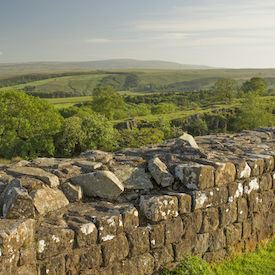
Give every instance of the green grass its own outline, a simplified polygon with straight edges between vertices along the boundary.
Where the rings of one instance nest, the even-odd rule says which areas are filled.
[[[174,91],[176,90],[180,91],[185,90],[191,91],[201,89],[208,89],[219,78],[230,78],[235,79],[241,83],[242,82],[252,77],[257,76],[265,78],[268,80],[269,87],[275,87],[275,69],[244,69],[240,70],[226,69],[211,69],[209,70],[123,70],[117,70],[112,73],[117,76],[120,76],[117,74],[122,72],[135,74],[137,77],[137,85],[133,90],[137,91],[137,94],[145,92],[147,88],[151,85],[161,92],[166,92],[170,90]],[[83,71],[84,75],[75,75],[50,78],[42,80],[29,82],[25,84],[11,86],[8,88],[17,89],[23,89],[26,87],[30,87],[34,88],[33,93],[38,95],[41,94],[49,94],[55,92],[60,92],[67,93],[71,97],[70,93],[74,92],[74,95],[90,95],[94,89],[104,77],[111,75],[103,72],[87,72]],[[16,71],[9,71],[7,67],[4,72],[8,73],[9,77],[17,75]],[[44,70],[38,71],[35,73],[44,72]],[[25,73],[31,72],[26,69]],[[1,66],[0,68],[0,76],[1,74]],[[2,74],[0,78],[4,78]],[[124,94],[128,94],[127,90]],[[69,69],[62,71],[68,71]],[[2,90],[7,88],[2,88]]]
[[[247,253],[243,255],[239,256],[233,257],[222,262],[221,263],[213,264],[212,265],[197,257],[187,256],[185,260],[173,271],[165,271],[161,274],[166,275],[220,275],[271,275],[275,274],[275,240],[271,240],[268,244],[258,248],[255,252],[251,253]]]

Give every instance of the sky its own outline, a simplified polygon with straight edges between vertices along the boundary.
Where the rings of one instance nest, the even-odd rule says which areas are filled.
[[[189,64],[206,65],[219,67],[242,68],[255,67],[268,68],[275,67],[275,0],[270,0],[0,0],[0,63],[44,61],[84,61],[123,58],[129,58],[147,60],[163,60]]]

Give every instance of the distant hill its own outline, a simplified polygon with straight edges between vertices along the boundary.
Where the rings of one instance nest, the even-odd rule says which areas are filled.
[[[196,65],[192,65],[182,64],[174,62],[163,61],[157,60],[146,60],[124,59],[112,59],[108,60],[104,60],[81,62],[42,62],[20,63],[0,63],[0,77],[3,78],[12,75],[36,73],[40,73],[76,71],[97,70],[114,70],[137,69],[150,69],[173,70],[189,70],[210,69],[211,67]]]

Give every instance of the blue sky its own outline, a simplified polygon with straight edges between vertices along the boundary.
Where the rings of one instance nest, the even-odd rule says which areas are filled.
[[[58,61],[84,61],[117,58],[155,59],[173,61],[189,64],[198,64],[225,67],[275,67],[275,0],[144,0],[0,0],[0,62]]]

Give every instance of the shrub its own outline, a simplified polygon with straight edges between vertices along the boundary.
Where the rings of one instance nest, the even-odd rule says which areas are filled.
[[[120,148],[131,147],[135,148],[143,146],[150,144],[156,144],[162,142],[164,139],[164,134],[161,130],[154,128],[147,128],[137,129],[138,128],[131,130],[128,129],[120,131],[119,144]]]
[[[52,105],[42,100],[35,97],[29,96],[19,91],[8,91],[0,93],[0,155],[6,158],[9,158],[17,156],[26,157],[34,157],[40,155],[54,155],[55,150],[53,138],[54,135],[59,132],[62,122],[62,118]]]
[[[58,155],[63,156],[70,156],[78,154],[83,151],[89,149],[96,149],[111,150],[115,148],[116,140],[116,131],[113,127],[111,123],[103,116],[94,112],[87,108],[79,108],[77,113],[72,116],[65,119],[60,133],[56,137],[55,145],[56,145]]]

